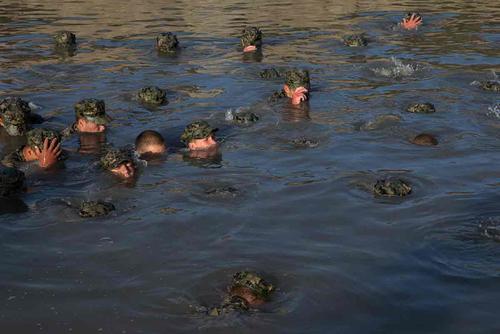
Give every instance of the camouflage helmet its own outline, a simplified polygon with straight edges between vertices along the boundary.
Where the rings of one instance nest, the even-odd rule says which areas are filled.
[[[85,218],[90,217],[96,217],[103,216],[108,214],[112,211],[115,210],[115,206],[111,203],[103,201],[97,200],[99,201],[83,201],[80,206],[79,213],[80,216]]]
[[[310,88],[310,81],[309,72],[306,70],[302,70],[294,69],[286,72],[285,77],[285,82],[291,89],[295,89],[299,87],[303,87],[309,90]]]
[[[17,193],[25,189],[25,174],[21,171],[15,168],[5,167],[0,169],[0,197],[7,197]]]
[[[377,180],[373,188],[375,195],[384,196],[397,196],[404,197],[412,192],[412,188],[409,184],[404,181],[400,179],[394,178],[383,179]]]
[[[155,86],[149,86],[141,89],[138,93],[138,97],[141,101],[141,102],[149,104],[160,105],[166,102],[166,92],[163,90]]]
[[[231,290],[241,287],[250,289],[256,296],[265,300],[269,298],[270,293],[275,289],[273,285],[264,281],[261,277],[256,274],[251,272],[244,271],[242,272],[237,272],[233,277],[232,285],[231,286]]]
[[[93,99],[85,99],[76,103],[74,107],[75,113],[77,119],[82,118],[97,124],[102,125],[107,124],[111,119],[106,115],[105,110],[105,103],[103,100]]]
[[[132,152],[129,150],[110,147],[105,150],[100,160],[100,163],[103,169],[110,170],[117,168],[123,163],[130,162],[134,163],[134,160],[132,156]]]
[[[242,48],[253,45],[253,46],[260,47],[262,44],[262,33],[260,29],[256,27],[246,27],[242,32],[242,34],[240,38]]]
[[[343,37],[343,41],[345,45],[349,46],[354,47],[366,46],[368,43],[368,41],[363,33],[361,34],[347,35]]]
[[[7,98],[0,100],[0,114],[1,114],[7,111],[18,111],[28,115],[31,113],[31,109],[28,102],[27,102],[20,98],[14,97],[7,97]]]
[[[57,46],[72,46],[76,45],[76,38],[75,34],[69,31],[59,31],[61,32],[57,32],[54,36],[54,40]]]
[[[44,144],[45,139],[48,139],[50,141],[55,138],[59,143],[61,140],[61,135],[57,131],[49,129],[41,128],[37,128],[31,130],[26,133],[27,145],[31,148],[37,148],[42,149]]]
[[[174,52],[177,47],[178,47],[179,43],[177,38],[175,34],[174,34],[170,32],[166,33],[163,33],[159,34],[156,38],[156,46],[159,52]]]
[[[7,110],[0,114],[0,118],[7,133],[11,136],[20,136],[25,134],[29,127],[29,122],[28,115],[18,110]]]
[[[217,128],[213,128],[205,121],[196,121],[189,124],[185,129],[180,138],[183,143],[187,144],[191,141],[195,139],[202,139],[208,137],[218,130]]]

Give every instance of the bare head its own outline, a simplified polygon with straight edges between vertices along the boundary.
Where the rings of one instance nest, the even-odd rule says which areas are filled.
[[[166,147],[164,139],[161,134],[155,131],[151,130],[147,130],[140,133],[137,137],[135,143],[136,150],[139,155],[150,154],[162,154],[166,151]]]

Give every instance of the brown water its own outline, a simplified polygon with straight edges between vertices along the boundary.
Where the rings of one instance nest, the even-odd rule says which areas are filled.
[[[271,3],[267,1],[128,1],[0,1],[0,96],[18,95],[38,105],[49,126],[61,128],[73,122],[73,103],[83,98],[103,98],[114,121],[106,139],[116,145],[130,144],[143,129],[158,129],[167,139],[173,151],[166,159],[144,166],[135,185],[124,185],[95,166],[96,156],[78,154],[78,137],[64,144],[71,155],[59,173],[42,173],[32,166],[25,167],[30,189],[22,198],[29,211],[0,215],[0,333],[493,333],[500,332],[500,243],[482,237],[477,228],[478,218],[499,216],[500,119],[494,109],[500,96],[469,84],[475,80],[493,79],[492,70],[500,71],[500,5],[498,1],[402,1],[315,1]],[[252,314],[211,318],[194,312],[191,306],[218,304],[233,272],[244,269],[259,271],[280,288],[269,305]],[[259,79],[258,71],[273,66],[297,66],[311,70],[313,96],[307,108],[293,109],[286,102],[268,103],[267,98],[281,83]],[[180,132],[188,122],[202,117],[220,128],[222,161],[201,165],[186,159],[175,149]],[[403,200],[379,200],[368,189],[378,177],[399,175],[414,186],[413,194]],[[247,25],[259,25],[265,33],[262,58],[243,57],[237,48],[239,31]],[[73,206],[88,198],[108,199],[118,208],[110,218],[81,220]],[[169,105],[150,111],[135,102],[134,93],[147,84],[168,89]],[[183,48],[176,57],[161,57],[152,49],[155,34],[166,31],[176,32]],[[62,28],[76,32],[79,44],[74,57],[54,52],[51,35]],[[412,9],[424,14],[424,27],[416,33],[393,31],[391,25]],[[238,127],[224,120],[226,110],[245,107],[259,115],[261,120],[251,127]],[[365,31],[372,41],[367,48],[345,48],[339,40],[343,34]],[[435,133],[440,143],[434,148],[414,146],[407,141],[420,132]],[[412,101],[435,103],[437,112],[429,115],[408,114],[403,109]],[[369,129],[360,125],[382,114],[395,114],[402,119]],[[301,135],[318,140],[318,148],[296,149],[288,141]],[[206,195],[206,190],[223,186],[239,189],[231,195]],[[0,135],[3,153],[20,143]],[[398,60],[411,66],[397,66]]]

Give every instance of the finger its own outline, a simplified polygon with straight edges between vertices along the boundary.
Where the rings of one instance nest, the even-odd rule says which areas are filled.
[[[51,151],[55,148],[58,143],[57,138],[53,138],[50,143],[49,148]]]
[[[54,147],[52,151],[54,152],[61,151],[61,145],[59,144],[57,144],[55,148]]]
[[[50,139],[46,138],[44,140],[43,146],[43,150],[47,150],[47,149],[49,145],[49,140]]]
[[[56,152],[55,151],[55,156],[58,157],[61,155],[62,151],[60,150]]]
[[[307,89],[303,87],[299,87],[296,92],[298,94],[303,94],[308,92],[308,90]]]

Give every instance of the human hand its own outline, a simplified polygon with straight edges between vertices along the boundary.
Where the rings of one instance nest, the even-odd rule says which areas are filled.
[[[400,23],[403,28],[408,30],[417,29],[418,26],[422,24],[422,18],[419,14],[415,13],[412,13],[407,15]]]
[[[45,138],[42,150],[40,148],[36,148],[35,153],[39,162],[39,166],[43,168],[48,168],[54,165],[58,160],[58,158],[62,152],[59,144],[57,138],[53,138],[49,143],[49,138]]]
[[[308,91],[306,88],[302,87],[298,87],[294,92],[292,96],[292,104],[296,105],[301,103],[302,102],[307,100],[307,95]]]
[[[256,50],[257,48],[257,47],[253,45],[250,45],[246,46],[243,50],[243,52],[252,52]]]

